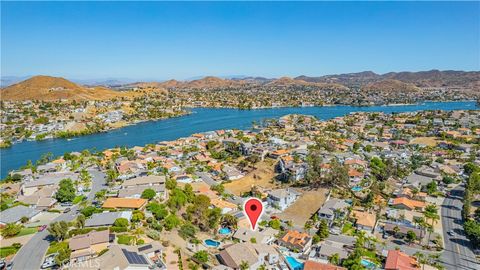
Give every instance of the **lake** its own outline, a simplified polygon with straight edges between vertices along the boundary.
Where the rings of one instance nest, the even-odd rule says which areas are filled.
[[[479,109],[475,101],[463,101],[459,102],[429,102],[413,105],[381,106],[364,107],[346,106],[312,107],[294,107],[248,110],[213,108],[193,108],[190,115],[165,120],[144,122],[107,132],[78,137],[70,139],[52,139],[41,141],[27,141],[13,145],[12,147],[0,150],[1,160],[0,178],[4,178],[9,171],[16,169],[26,164],[27,160],[37,161],[43,153],[51,152],[56,156],[62,155],[66,152],[75,151],[80,151],[84,149],[95,149],[100,150],[117,146],[142,146],[149,143],[175,139],[188,136],[194,133],[222,129],[248,129],[252,127],[252,122],[270,118],[277,118],[289,114],[301,114],[312,115],[320,119],[325,120],[355,112],[383,112],[387,113],[426,110],[468,110]]]

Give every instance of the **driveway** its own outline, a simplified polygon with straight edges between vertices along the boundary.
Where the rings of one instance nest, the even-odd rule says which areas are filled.
[[[22,247],[15,256],[13,262],[13,270],[36,270],[40,268],[50,243],[52,239],[47,230],[45,230],[34,235],[31,240],[24,245]],[[105,174],[97,170],[88,170],[92,176],[92,188],[90,192],[87,196],[88,200],[92,200],[97,192],[103,188],[105,184]],[[53,222],[58,221],[72,221],[77,216],[76,212],[78,208],[78,205],[71,207],[71,211],[60,216],[51,221]]]
[[[463,203],[462,203],[464,192],[464,185],[462,184],[452,190],[447,198],[443,202],[441,210],[445,247],[445,249],[441,257],[443,263],[446,269],[453,269],[476,270],[480,269],[480,265],[472,251],[469,240],[466,237],[463,228],[463,222],[461,214]],[[454,234],[453,236],[448,235],[447,231],[453,230]]]

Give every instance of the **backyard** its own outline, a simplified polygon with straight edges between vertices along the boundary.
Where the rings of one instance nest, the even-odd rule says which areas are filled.
[[[322,206],[326,199],[327,189],[318,188],[318,189],[303,191],[301,197],[292,205],[288,208],[282,213],[276,215],[283,220],[291,220],[295,225],[304,227],[303,226],[308,219]]]

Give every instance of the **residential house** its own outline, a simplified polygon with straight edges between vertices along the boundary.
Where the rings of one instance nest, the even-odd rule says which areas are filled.
[[[29,220],[31,220],[37,216],[41,212],[33,207],[29,207],[21,205],[17,205],[19,206],[12,207],[5,210],[1,212],[0,217],[0,227],[2,227],[8,224],[13,223],[20,223],[22,218],[25,217]]]
[[[38,210],[45,210],[50,208],[58,201],[54,198],[57,188],[57,186],[47,186],[49,187],[44,187],[32,194],[27,196],[23,196],[23,195],[17,197],[16,201],[18,201],[36,208]]]
[[[116,212],[112,212],[94,213],[90,218],[85,221],[85,227],[95,227],[108,226],[112,226],[117,218],[124,218],[130,221],[132,216],[132,211],[118,211]]]
[[[286,209],[296,201],[300,195],[300,193],[299,193],[294,190],[290,188],[286,188],[288,189],[278,189],[268,192],[267,202],[273,207],[277,208],[283,211]]]
[[[286,232],[284,236],[277,240],[278,244],[285,247],[291,249],[289,250],[293,250],[304,253],[304,252],[308,252],[311,247],[312,243],[312,237],[310,237],[307,233],[303,233],[295,230],[290,230]]]
[[[322,263],[314,261],[309,260],[305,262],[303,266],[303,270],[346,270],[348,269],[339,266],[331,265],[333,264]]]
[[[253,238],[255,243],[264,244],[268,244],[272,243],[275,239],[275,235],[279,232],[271,228],[267,228],[263,230],[259,231],[252,231],[251,229],[243,228],[239,227],[237,230],[233,235],[233,239],[237,239],[243,242],[251,242]]]
[[[264,264],[269,265],[274,265],[278,263],[280,258],[279,254],[272,245],[267,245],[261,244],[243,243],[239,243],[226,246],[224,250],[220,251],[217,257],[222,264],[231,268],[232,269],[237,270],[241,269],[240,267],[244,262],[248,264],[249,269],[256,269],[260,266]]]
[[[70,258],[72,262],[80,261],[84,261],[89,259],[95,256],[104,249],[108,248],[111,238],[108,230],[103,230],[101,231],[92,231],[86,234],[78,235],[72,237],[69,242],[69,247],[72,252],[71,253]]]
[[[384,225],[384,232],[388,233],[388,234],[400,236],[402,237],[407,235],[408,231],[413,231],[418,239],[422,239],[425,235],[425,229],[400,223],[398,223],[387,221]]]
[[[413,200],[406,197],[400,197],[398,198],[394,198],[389,200],[389,205],[398,209],[415,210],[423,211],[423,209],[426,205],[426,203],[422,201]]]
[[[400,209],[388,208],[386,211],[387,218],[388,218],[394,221],[408,225],[413,226],[423,219],[423,214],[419,212],[404,209]]]
[[[331,225],[335,218],[342,218],[347,215],[348,209],[351,206],[348,204],[343,200],[335,198],[332,198],[327,201],[323,205],[318,212],[318,217],[321,219],[325,219]]]
[[[139,198],[107,198],[103,204],[102,206],[103,208],[124,209],[141,209],[147,204],[147,200]]]
[[[244,173],[243,175],[239,170],[234,167],[228,165],[224,165],[222,169],[224,173],[225,173],[228,180],[237,180],[244,177]]]
[[[376,214],[362,211],[353,210],[355,211],[352,211],[352,216],[355,220],[355,226],[357,229],[365,231],[370,233],[374,230],[376,222]]]
[[[166,265],[162,260],[162,248],[160,244],[154,241],[154,242],[140,246],[111,245],[106,253],[96,258],[92,261],[78,262],[71,265],[70,269],[75,270],[96,270],[100,269],[109,270],[162,270],[166,269]]]
[[[388,253],[386,260],[384,269],[387,270],[415,270],[420,269],[420,267],[415,258],[408,255],[399,250],[389,250]]]

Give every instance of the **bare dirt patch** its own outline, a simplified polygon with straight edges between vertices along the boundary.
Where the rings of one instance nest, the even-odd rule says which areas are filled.
[[[276,188],[280,186],[279,182],[274,180],[275,175],[274,168],[274,161],[267,159],[266,161],[260,162],[255,165],[256,169],[249,173],[244,177],[240,179],[231,182],[224,185],[227,190],[236,195],[241,195],[242,193],[250,191],[253,186],[260,186],[264,188]]]
[[[292,205],[283,212],[277,215],[280,219],[285,220],[291,220],[295,225],[304,227],[303,226],[308,219],[322,206],[326,199],[326,194],[328,193],[328,189],[320,188],[319,189],[309,190],[303,191],[301,197]]]
[[[437,142],[435,137],[418,137],[411,140],[410,144],[422,144],[424,145],[433,147],[437,145]]]

